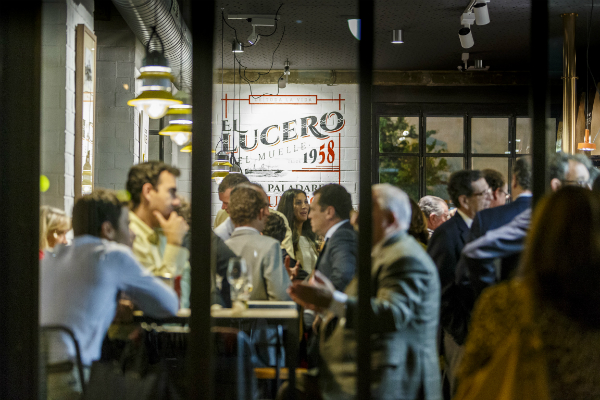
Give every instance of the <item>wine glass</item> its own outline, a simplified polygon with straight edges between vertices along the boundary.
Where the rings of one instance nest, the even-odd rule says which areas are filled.
[[[238,300],[243,291],[244,287],[248,280],[248,272],[246,263],[244,259],[240,257],[231,257],[229,261],[227,272],[227,279],[230,285],[231,297],[231,302]]]

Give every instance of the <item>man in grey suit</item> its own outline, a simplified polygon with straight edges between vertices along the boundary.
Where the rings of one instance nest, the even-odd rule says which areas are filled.
[[[371,275],[375,296],[370,299],[373,311],[371,344],[373,372],[372,377],[372,397],[378,399],[417,399],[436,400],[441,399],[441,388],[436,343],[436,336],[439,316],[440,286],[437,270],[432,260],[417,242],[407,232],[411,218],[411,206],[407,195],[399,189],[388,184],[381,184],[373,186],[373,239]],[[354,328],[356,321],[358,279],[353,279],[344,293],[337,291],[329,280],[317,271],[311,283],[294,283],[289,290],[292,299],[304,306],[312,308],[327,315],[321,326],[321,362],[317,378],[318,391],[308,383],[315,380],[304,379],[304,391],[300,394],[306,398],[351,399],[356,398],[356,340]],[[333,316],[341,318],[331,334],[327,335],[326,326]]]
[[[269,215],[269,206],[268,199],[263,189],[259,185],[242,183],[235,187],[231,193],[228,209],[230,217],[234,224],[235,228],[230,238],[224,242],[236,255],[243,258],[246,262],[248,267],[249,277],[252,281],[253,289],[250,296],[250,300],[290,300],[286,290],[290,283],[290,279],[282,262],[280,243],[271,237],[261,235]]]

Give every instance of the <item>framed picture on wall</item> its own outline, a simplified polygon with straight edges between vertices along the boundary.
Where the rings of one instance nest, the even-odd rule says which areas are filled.
[[[76,28],[75,112],[75,154],[74,192],[76,198],[92,192],[94,186],[95,124],[96,68],[96,37],[91,30],[83,24],[79,24]]]

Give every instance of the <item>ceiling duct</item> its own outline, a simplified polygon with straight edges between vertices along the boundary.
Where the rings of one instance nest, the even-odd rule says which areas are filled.
[[[173,74],[176,78],[175,86],[180,90],[191,88],[192,78],[192,37],[182,17],[177,0],[112,0],[123,18],[139,40],[146,46],[152,33],[152,27],[156,26],[157,31],[164,44],[165,55],[169,62]],[[150,50],[159,50],[160,46],[154,39],[150,45]]]

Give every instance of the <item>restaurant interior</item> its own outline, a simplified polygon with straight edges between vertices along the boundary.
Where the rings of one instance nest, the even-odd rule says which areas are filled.
[[[257,313],[284,332],[276,347],[286,350],[281,366],[251,370],[258,381],[245,382],[244,343],[238,343],[238,356],[224,363],[222,345],[214,327],[243,327],[233,310],[211,308],[211,285],[216,256],[210,233],[221,206],[218,188],[225,175],[240,172],[264,188],[271,208],[276,209],[286,189],[304,189],[310,202],[316,189],[331,182],[345,187],[355,208],[371,209],[371,184],[388,183],[403,189],[413,201],[430,194],[452,203],[446,187],[451,174],[457,170],[493,168],[510,180],[517,159],[528,158],[533,168],[533,203],[547,191],[548,158],[558,151],[585,155],[600,167],[600,149],[594,144],[600,130],[600,94],[595,78],[600,59],[600,12],[594,12],[594,0],[554,0],[523,2],[518,0],[361,1],[357,0],[36,0],[4,4],[0,13],[0,165],[0,263],[4,272],[1,284],[0,398],[45,398],[45,365],[39,321],[40,262],[35,244],[39,235],[39,206],[48,205],[70,212],[78,199],[101,187],[126,196],[125,186],[131,166],[157,159],[178,168],[177,193],[192,204],[190,263],[194,274],[187,308],[171,320],[155,320],[138,313],[135,317],[177,375],[183,398],[275,398],[280,382],[295,383],[298,358],[299,313],[294,303],[276,305],[250,304],[245,318]],[[358,219],[358,306],[363,315],[370,315],[371,213],[360,213]],[[358,322],[358,398],[369,397],[369,322],[366,317]],[[228,387],[230,374],[237,377],[235,390]]]

